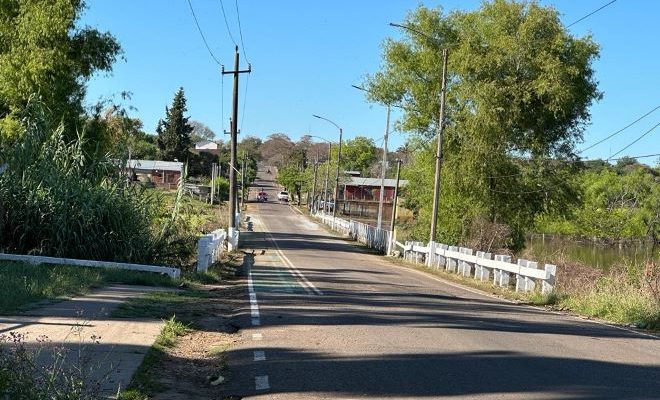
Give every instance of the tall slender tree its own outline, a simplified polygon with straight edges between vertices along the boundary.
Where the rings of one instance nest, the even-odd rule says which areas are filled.
[[[160,120],[156,129],[158,136],[158,145],[160,149],[163,160],[171,161],[176,160],[184,162],[188,159],[190,152],[192,126],[188,122],[189,118],[183,115],[187,110],[186,105],[186,101],[183,88],[180,88],[174,97],[171,108],[166,107],[166,116],[164,120]]]

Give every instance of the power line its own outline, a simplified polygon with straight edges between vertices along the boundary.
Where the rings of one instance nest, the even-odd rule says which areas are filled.
[[[542,189],[525,191],[505,191],[489,188],[488,190],[496,193],[505,194],[514,194],[512,195],[529,194],[547,192],[561,185],[562,181],[553,185],[547,186]],[[648,158],[653,157],[660,157],[660,153],[654,153],[656,154],[651,154],[636,156],[628,156],[617,158],[610,158],[606,160],[599,159],[583,160],[568,160],[562,162],[581,162],[604,161],[616,161],[629,158],[636,159]]]
[[[654,130],[659,126],[660,126],[660,122],[645,132],[632,142],[627,145],[623,148],[608,158],[608,160],[610,160],[615,156],[619,154],[630,147],[637,142]]]
[[[628,128],[632,126],[646,117],[655,111],[659,109],[660,109],[660,105],[659,105],[654,108],[631,123],[601,140],[579,151],[578,154],[580,154],[606,141],[618,134],[622,132]]]
[[[210,47],[200,26],[192,5],[191,0],[187,0],[188,4],[196,25],[199,33],[204,43],[207,50],[214,61],[219,65],[221,65],[221,63],[217,57],[215,56]]]
[[[249,65],[249,60],[247,54],[245,50],[242,32],[241,22],[240,17],[240,13],[238,4],[238,0],[235,0],[235,5],[237,16],[239,31],[240,39],[241,43],[241,47],[243,51],[243,55],[245,56],[246,61]]]
[[[615,0],[613,0],[608,3],[595,10],[579,19],[575,21],[568,25],[567,24],[567,28],[569,28],[574,25],[580,22],[594,14],[612,4],[617,1]]]
[[[230,38],[236,47],[237,46],[238,46],[231,32],[227,19],[224,7],[223,0],[220,0],[220,4],[224,20],[226,27],[228,33]]]

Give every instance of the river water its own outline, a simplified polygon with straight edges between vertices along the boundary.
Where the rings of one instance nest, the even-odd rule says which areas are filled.
[[[524,254],[529,259],[542,263],[556,263],[562,258],[568,261],[579,262],[583,264],[605,270],[616,265],[639,265],[651,258],[660,260],[660,247],[652,248],[652,243],[638,242],[624,246],[596,244],[590,241],[581,241],[558,237],[535,234],[527,238]]]

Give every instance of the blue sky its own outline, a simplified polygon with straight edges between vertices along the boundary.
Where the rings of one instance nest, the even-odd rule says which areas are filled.
[[[239,124],[243,133],[263,138],[275,132],[287,133],[294,140],[307,133],[337,140],[336,128],[311,114],[323,115],[342,126],[347,138],[363,135],[376,139],[380,146],[385,124],[385,109],[379,105],[367,103],[362,93],[350,86],[360,83],[365,75],[377,71],[381,61],[381,43],[385,37],[400,35],[387,23],[400,21],[421,2],[404,0],[378,1],[374,0],[296,1],[238,0],[245,53],[254,70],[249,78],[241,75],[240,104]],[[118,61],[112,73],[95,76],[89,86],[88,101],[117,97],[123,91],[131,91],[134,97],[125,104],[138,108],[132,114],[144,122],[146,131],[152,132],[180,85],[185,88],[190,118],[210,126],[220,137],[228,125],[231,108],[232,78],[221,79],[218,66],[209,55],[199,35],[186,0],[88,0],[88,9],[80,23],[109,31],[118,38],[124,50],[125,61]],[[601,57],[594,65],[604,98],[592,107],[592,121],[585,134],[585,147],[616,131],[660,104],[660,44],[659,2],[648,0],[619,0],[569,29],[578,37],[590,33],[601,46]],[[212,51],[228,69],[233,68],[233,43],[228,34],[218,0],[191,0],[200,24]],[[660,109],[609,141],[583,153],[586,158],[606,157],[618,151],[660,121]],[[556,0],[540,2],[559,9],[565,23],[569,24],[609,1],[605,0]],[[660,153],[660,127],[621,154],[634,155]],[[428,7],[440,5],[446,10],[477,8],[481,2],[476,0],[422,1]],[[223,0],[230,30],[240,46],[235,0]],[[390,149],[404,143],[405,134],[393,132]],[[241,68],[246,66],[245,55],[241,54]],[[649,164],[656,159],[644,159]]]

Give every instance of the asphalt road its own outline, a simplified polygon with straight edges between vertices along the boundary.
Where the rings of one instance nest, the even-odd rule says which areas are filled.
[[[383,257],[367,253],[345,240],[335,237],[287,206],[276,202],[276,188],[269,175],[259,174],[262,179],[255,182],[269,193],[270,203],[252,203],[248,212],[250,232],[242,233],[242,249],[254,249],[255,253],[249,275],[251,307],[246,312],[243,344],[229,352],[230,375],[226,393],[250,398],[279,399],[319,398],[374,398],[583,399],[660,399],[660,340],[622,329],[504,301],[442,281],[432,276],[393,264]]]

